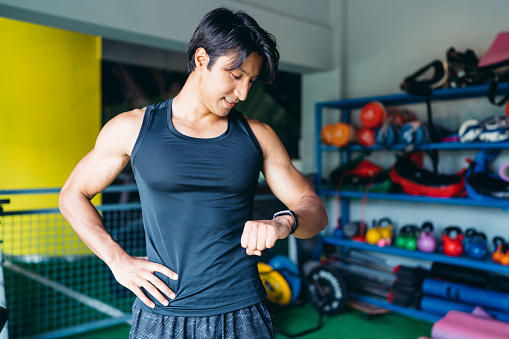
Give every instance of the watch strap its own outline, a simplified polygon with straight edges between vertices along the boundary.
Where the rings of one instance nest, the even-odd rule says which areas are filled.
[[[298,219],[295,213],[291,210],[284,210],[282,211],[276,212],[273,217],[273,219],[280,216],[285,215],[289,215],[294,219],[294,223],[291,230],[289,234],[294,234],[298,227]]]

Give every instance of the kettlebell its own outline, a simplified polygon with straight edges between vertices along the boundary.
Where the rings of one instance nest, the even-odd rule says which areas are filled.
[[[379,230],[380,238],[377,243],[378,247],[383,247],[391,245],[393,236],[392,229],[393,227],[392,222],[390,218],[384,218],[379,221]]]
[[[393,224],[391,219],[389,218],[383,218],[378,222],[380,229],[380,234],[381,238],[392,238],[392,232]]]
[[[506,255],[507,251],[507,245],[502,237],[497,236],[493,239],[494,251],[492,255],[492,260],[496,263],[501,263],[502,265],[502,261],[506,262],[508,256]],[[509,262],[506,264],[505,265],[509,265]]]
[[[342,233],[344,237],[350,239],[359,234],[361,226],[361,222],[359,221],[350,221],[341,227],[342,229]]]
[[[417,249],[417,238],[419,231],[418,227],[415,225],[407,225],[402,227],[397,237],[395,242],[397,247],[413,251]]]
[[[475,232],[471,237],[471,239],[468,239],[468,251],[465,252],[470,256],[468,257],[470,257],[474,259],[481,259],[485,257],[487,253],[487,239],[485,234],[481,232]]]
[[[467,253],[468,253],[470,248],[470,244],[473,239],[473,236],[478,232],[473,228],[469,228],[464,232],[463,247],[463,251]]]
[[[377,244],[381,237],[380,230],[381,229],[379,225],[378,226],[375,220],[374,220],[370,229],[366,231],[365,238],[367,243],[372,244]]]
[[[433,224],[430,222],[426,222],[421,226],[421,230],[417,242],[417,246],[420,251],[431,253],[434,252],[437,246],[437,240],[434,234],[433,228]]]
[[[501,246],[501,255],[499,263],[505,266],[508,266],[509,264],[509,244],[507,243]]]
[[[461,255],[463,251],[463,238],[464,236],[460,228],[456,226],[449,226],[442,231],[442,245],[443,253],[449,256],[457,257]]]
[[[367,231],[365,236],[366,242],[372,244],[376,244],[382,247],[390,244],[392,236],[392,222],[390,218],[383,218],[377,223],[374,219],[372,228]]]

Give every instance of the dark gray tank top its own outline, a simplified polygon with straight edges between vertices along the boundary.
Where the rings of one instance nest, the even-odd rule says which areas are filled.
[[[261,149],[246,119],[235,109],[228,114],[228,126],[226,132],[217,137],[204,139],[189,137],[178,132],[172,125],[170,100],[147,107],[139,135],[131,154],[131,158],[135,179],[139,190],[146,237],[148,260],[167,266],[178,274],[179,278],[176,282],[161,274],[156,273],[177,295],[166,308],[145,291],[156,305],[156,309],[150,309],[137,299],[135,305],[156,313],[177,316],[208,316],[229,312],[255,304],[263,300],[266,294],[257,271],[257,256],[248,256],[239,243],[245,222],[252,219],[253,202],[259,173],[262,168],[263,156]]]

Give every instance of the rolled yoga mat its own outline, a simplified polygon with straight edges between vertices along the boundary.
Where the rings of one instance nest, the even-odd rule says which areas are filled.
[[[489,277],[489,273],[485,271],[443,263],[438,263],[436,262],[432,264],[431,273],[432,277],[434,277],[477,287],[485,287],[488,285]]]
[[[509,338],[509,324],[492,319],[485,318],[462,312],[456,311],[450,311],[441,319],[435,323],[432,329],[432,338],[449,339],[455,339],[459,338],[466,339],[476,339],[480,338],[487,339],[498,339]]]
[[[422,288],[423,293],[437,296],[451,300],[463,302],[475,305],[486,306],[490,308],[506,311],[509,311],[509,294],[500,292],[484,290],[484,289],[472,287],[456,283],[428,278],[423,281]]]
[[[454,301],[438,298],[426,295],[421,299],[420,306],[421,310],[427,312],[443,316],[447,314],[450,311],[459,311],[469,313],[473,312],[478,306],[470,304]],[[505,313],[502,311],[485,307],[482,309],[492,317],[500,321],[509,322],[509,313]]]

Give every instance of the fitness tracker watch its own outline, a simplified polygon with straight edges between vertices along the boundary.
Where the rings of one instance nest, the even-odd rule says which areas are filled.
[[[284,215],[290,215],[294,220],[294,224],[289,234],[292,234],[297,230],[298,226],[298,219],[295,213],[291,210],[285,210],[277,212],[276,212],[273,217],[273,219],[279,216]]]

